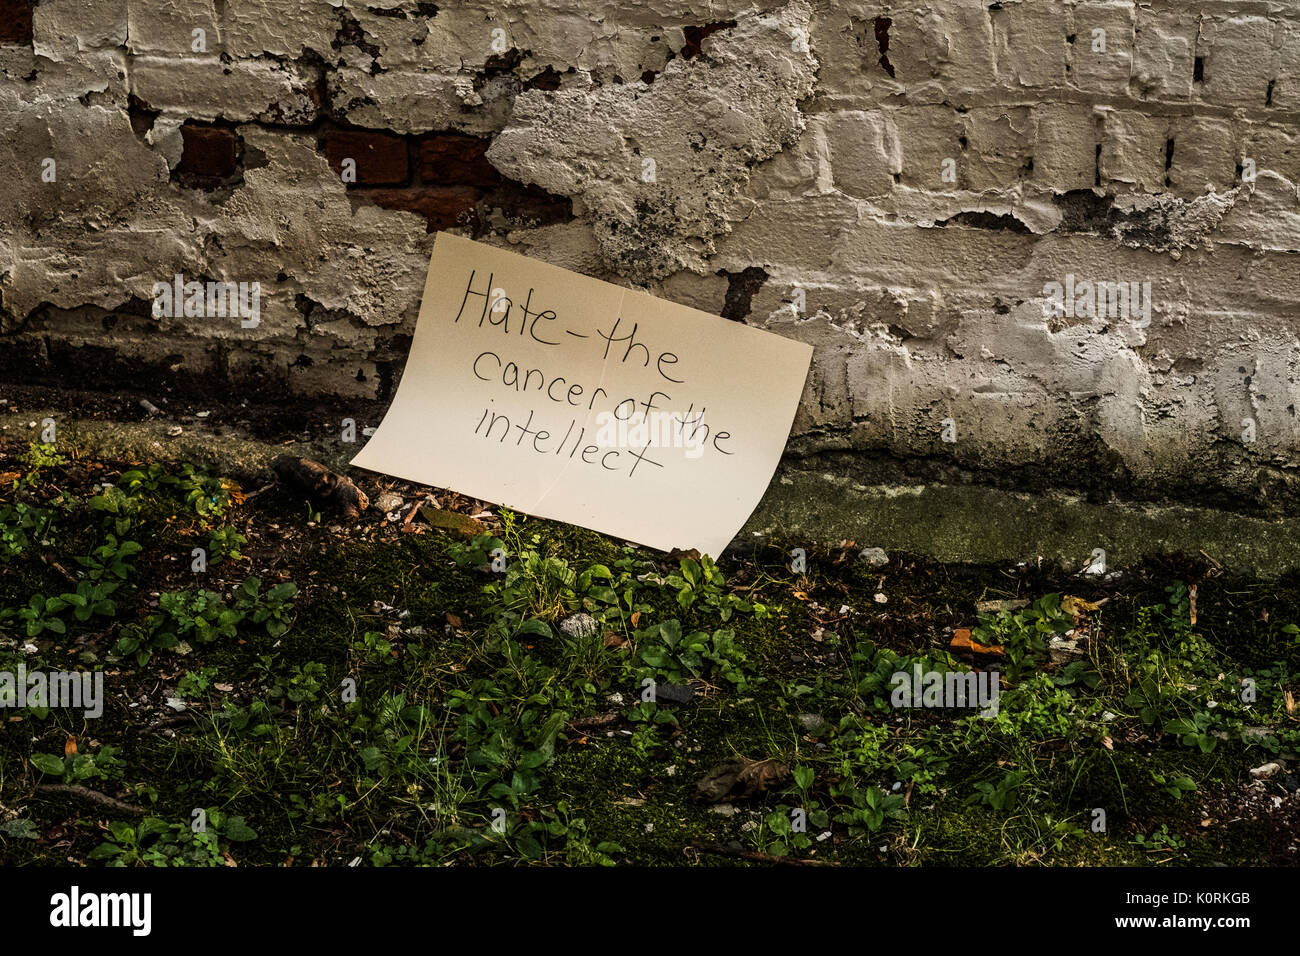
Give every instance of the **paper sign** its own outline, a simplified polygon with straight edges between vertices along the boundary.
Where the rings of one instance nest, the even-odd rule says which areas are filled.
[[[442,232],[436,239],[410,354],[396,396],[376,433],[352,462],[356,466],[464,494],[538,516],[566,521],[662,550],[695,548],[714,557],[721,553],[756,507],[783,451],[810,364],[811,346]]]

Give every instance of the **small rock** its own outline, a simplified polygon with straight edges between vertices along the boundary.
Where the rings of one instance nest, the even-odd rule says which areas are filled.
[[[1300,778],[1293,774],[1288,774],[1281,779],[1281,785],[1289,792],[1294,793],[1300,790]]]
[[[173,425],[167,429],[167,435],[170,437],[175,437],[180,436],[183,432],[182,426],[178,425]]]
[[[689,702],[694,697],[694,688],[688,684],[681,685],[666,683],[657,683],[654,689],[656,702],[681,705]]]
[[[871,547],[863,550],[859,553],[859,557],[867,563],[874,567],[881,567],[889,563],[889,559],[886,552],[882,549],[878,547]]]
[[[1270,762],[1248,771],[1254,779],[1267,779],[1271,777],[1281,769],[1280,765],[1275,762]]]
[[[877,592],[874,596],[874,601],[879,604],[883,604],[887,603],[888,599],[886,595],[882,592]]]
[[[578,613],[565,618],[559,625],[561,631],[570,638],[580,639],[589,637],[599,632],[600,626],[591,615],[584,613]]]
[[[824,732],[829,728],[829,724],[821,715],[813,713],[804,713],[798,715],[796,719],[803,730],[810,735],[817,735]]]
[[[167,697],[165,701],[166,706],[178,713],[185,711],[188,708],[185,702],[175,697]]]
[[[607,698],[607,702],[620,707],[624,702],[624,698],[622,694],[618,692],[610,694]]]
[[[731,817],[738,813],[738,808],[730,804],[723,803],[710,808],[713,813],[726,817]]]
[[[977,602],[975,606],[977,613],[990,613],[995,614],[1004,611],[1015,611],[1029,606],[1030,602],[1026,599],[1017,599],[1013,600],[990,600]]]
[[[391,492],[386,492],[378,497],[376,504],[379,509],[386,514],[399,511],[404,504],[404,500],[401,496]]]
[[[1071,660],[1084,657],[1084,651],[1079,648],[1077,640],[1069,640],[1054,636],[1049,642],[1048,649],[1051,662],[1059,664],[1068,664]]]

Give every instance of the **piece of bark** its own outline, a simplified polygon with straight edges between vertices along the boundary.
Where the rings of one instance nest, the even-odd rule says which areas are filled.
[[[272,468],[279,480],[306,493],[318,505],[338,508],[346,518],[356,518],[369,507],[368,497],[349,478],[338,475],[319,463],[305,458],[283,455],[272,461]]]

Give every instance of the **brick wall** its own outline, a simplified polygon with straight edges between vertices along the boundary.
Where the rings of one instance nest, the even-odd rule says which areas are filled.
[[[1294,500],[1300,382],[1300,11],[1273,2],[1003,2],[712,4],[663,0],[645,8],[592,0],[437,5],[389,0],[313,4],[234,1],[197,9],[163,0],[0,2],[0,151],[9,174],[0,186],[0,377],[50,380],[113,360],[144,375],[212,376],[340,400],[389,396],[408,343],[434,230],[450,229],[815,344],[814,370],[795,425],[792,452],[865,452],[946,477],[1046,476],[1087,487],[1206,488],[1265,503]],[[148,315],[152,283],[174,275],[262,283],[265,305],[258,329]],[[1052,283],[1150,283],[1147,314],[1050,310]]]

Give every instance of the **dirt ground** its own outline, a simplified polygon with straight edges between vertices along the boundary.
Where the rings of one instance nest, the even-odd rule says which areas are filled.
[[[165,865],[530,864],[941,865],[1294,864],[1300,852],[1297,686],[1300,578],[1265,579],[1229,573],[1204,556],[1160,555],[1097,575],[1038,565],[946,563],[847,540],[830,549],[768,539],[715,562],[695,553],[652,553],[583,529],[528,517],[436,489],[355,474],[371,506],[354,518],[277,481],[263,461],[226,475],[180,460],[131,460],[78,453],[75,443],[40,444],[37,430],[5,433],[0,461],[0,691],[4,772],[0,784],[0,860],[9,864]],[[46,706],[16,697],[17,674],[102,673],[102,706]],[[209,414],[298,451],[325,419],[309,406],[272,415],[214,406]],[[947,693],[952,685],[981,689],[979,705]],[[125,402],[105,400],[104,417],[124,416]]]

